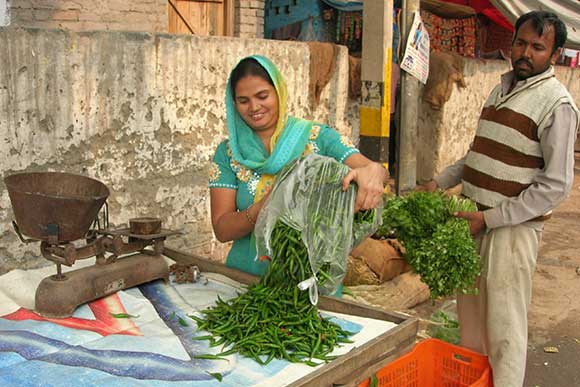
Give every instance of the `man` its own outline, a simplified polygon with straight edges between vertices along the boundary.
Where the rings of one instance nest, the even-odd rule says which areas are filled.
[[[580,116],[572,98],[564,87],[554,76],[553,65],[560,54],[567,37],[566,26],[555,14],[535,10],[522,16],[516,22],[511,58],[513,71],[506,73],[485,102],[473,143],[466,156],[418,189],[430,191],[463,183],[463,194],[477,203],[479,211],[455,214],[469,222],[471,232],[476,238],[482,258],[482,274],[478,281],[479,295],[458,295],[458,309],[462,345],[488,355],[492,366],[494,385],[498,387],[522,387],[525,373],[527,342],[527,310],[531,301],[532,281],[542,229],[551,212],[568,194],[572,186],[574,173],[574,147]]]

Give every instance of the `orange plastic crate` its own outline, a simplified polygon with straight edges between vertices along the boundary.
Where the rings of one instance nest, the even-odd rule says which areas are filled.
[[[447,343],[437,339],[428,339],[416,345],[412,351],[387,365],[376,374],[378,381],[377,387],[493,387],[491,379],[491,372],[487,357],[467,349]],[[357,387],[370,387],[370,379],[362,383]]]

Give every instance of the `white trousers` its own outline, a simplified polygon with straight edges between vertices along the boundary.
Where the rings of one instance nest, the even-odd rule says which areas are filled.
[[[482,273],[477,282],[479,291],[477,295],[458,295],[458,316],[460,325],[461,345],[489,356],[495,387],[522,387],[524,380],[526,364],[528,330],[527,311],[531,301],[533,272],[534,273],[541,234],[528,226],[518,225],[489,230],[476,239],[482,259]]]

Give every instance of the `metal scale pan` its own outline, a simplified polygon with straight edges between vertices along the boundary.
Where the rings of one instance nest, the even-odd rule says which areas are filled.
[[[34,239],[44,241],[53,244],[59,244],[84,238],[91,225],[110,193],[106,185],[97,180],[74,174],[54,172],[40,172],[36,173],[20,173],[9,176],[4,179],[9,194],[17,224],[21,233]]]
[[[162,255],[165,237],[176,234],[168,229],[154,235],[123,240],[131,235],[107,230],[99,230],[98,234],[86,235],[110,193],[106,185],[94,179],[78,175],[54,172],[37,173],[22,173],[9,176],[4,179],[8,190],[16,220],[14,226],[22,241],[26,243],[40,241],[40,247],[43,257],[57,264],[57,274],[43,279],[36,290],[35,311],[43,316],[60,318],[69,317],[79,305],[102,297],[117,291],[157,279],[168,280],[168,267]],[[61,265],[72,266],[77,260],[92,258],[97,259],[94,265],[62,273]],[[84,239],[87,244],[80,246],[71,242]],[[30,238],[25,240],[23,234]]]

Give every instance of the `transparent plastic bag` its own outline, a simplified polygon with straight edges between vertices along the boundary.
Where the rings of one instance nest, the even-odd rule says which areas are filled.
[[[366,216],[366,222],[352,224],[356,216],[353,212],[357,189],[353,183],[346,191],[342,191],[342,179],[349,172],[349,168],[333,159],[315,154],[309,154],[286,167],[278,176],[269,198],[259,215],[254,231],[257,247],[257,257],[273,255],[270,240],[273,228],[279,220],[300,232],[302,241],[307,249],[312,277],[302,283],[301,289],[309,288],[311,292],[311,302],[316,303],[313,293],[332,294],[338,289],[346,272],[348,255],[355,244],[375,232],[381,223],[381,208],[376,209]],[[325,276],[325,280],[319,287],[321,274]]]

